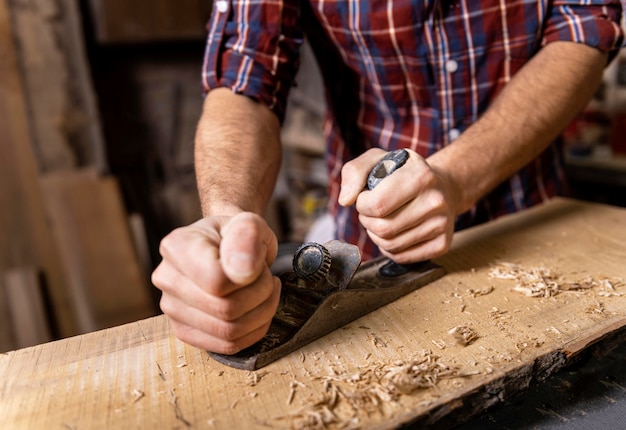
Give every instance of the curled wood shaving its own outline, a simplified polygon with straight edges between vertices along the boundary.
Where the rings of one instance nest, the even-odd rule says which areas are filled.
[[[323,383],[323,393],[321,398],[308,403],[292,414],[276,418],[280,420],[289,420],[292,428],[323,429],[331,427],[343,429],[358,428],[362,416],[375,414],[386,415],[385,408],[397,402],[401,396],[410,395],[417,390],[435,387],[442,379],[464,377],[478,374],[479,372],[462,373],[458,367],[445,364],[429,351],[424,351],[409,360],[390,363],[377,363],[353,373],[339,373],[335,371],[331,375],[315,378]],[[287,404],[292,402],[295,389],[293,381]]]
[[[448,331],[448,334],[452,335],[459,345],[466,346],[470,344],[474,341],[479,337],[477,333],[470,327],[464,325],[460,325],[452,328]]]
[[[252,386],[250,387],[255,386],[260,382],[262,378],[268,374],[270,373],[266,371],[248,371],[246,381],[247,385]]]
[[[564,292],[574,292],[581,293],[598,286],[602,286],[602,290],[597,294],[604,295],[612,295],[611,292],[615,290],[615,286],[622,286],[624,282],[620,279],[610,279],[602,277],[598,279],[590,276],[574,281],[566,281],[562,279],[560,275],[545,267],[532,267],[528,268],[517,264],[505,262],[500,262],[489,270],[489,276],[493,278],[517,281],[513,290],[530,297],[551,297]]]
[[[480,290],[468,289],[467,292],[472,298],[476,298],[476,297],[485,295],[489,294],[494,291],[494,287],[492,286],[486,286]]]
[[[134,389],[132,391],[131,389],[131,394],[133,397],[132,403],[136,403],[144,397],[145,397],[145,392],[141,391],[143,390]]]
[[[592,314],[605,316],[605,311],[604,304],[600,302],[596,302],[596,303],[589,306],[585,309],[585,313]]]

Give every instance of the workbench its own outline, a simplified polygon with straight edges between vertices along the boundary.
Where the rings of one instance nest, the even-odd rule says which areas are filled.
[[[404,425],[451,427],[492,406],[529,389],[589,351],[604,351],[622,343],[626,335],[626,209],[556,198],[548,203],[456,234],[450,252],[435,261],[447,269],[447,275],[261,369],[252,372],[233,369],[214,361],[206,352],[186,345],[172,336],[166,317],[158,316],[122,326],[15,351],[0,355],[0,413],[3,428],[20,429],[59,428],[231,428],[394,428]]]

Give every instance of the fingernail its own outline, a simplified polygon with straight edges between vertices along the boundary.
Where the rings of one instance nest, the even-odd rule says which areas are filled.
[[[232,253],[228,258],[226,262],[230,269],[243,276],[251,275],[254,270],[254,264],[255,262],[251,255],[246,253]]]

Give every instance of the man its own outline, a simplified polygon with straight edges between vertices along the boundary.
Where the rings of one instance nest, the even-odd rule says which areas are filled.
[[[153,283],[164,292],[160,306],[171,321],[174,333],[183,341],[208,350],[229,354],[255,343],[265,335],[278,304],[281,283],[268,270],[277,252],[276,238],[262,218],[279,169],[281,150],[279,133],[287,92],[294,78],[303,28],[317,54],[328,90],[329,117],[325,128],[328,144],[331,209],[336,218],[339,238],[360,245],[365,259],[379,252],[402,264],[437,257],[448,251],[454,230],[534,205],[564,190],[558,148],[550,143],[590,98],[601,79],[603,68],[622,40],[619,24],[621,9],[619,1],[450,1],[386,0],[238,1],[216,0],[210,26],[204,70],[207,95],[196,138],[196,171],[204,218],[190,226],[175,230],[161,242],[163,261],[153,274]],[[363,191],[368,173],[386,152],[401,147],[409,148],[410,160],[372,191]]]

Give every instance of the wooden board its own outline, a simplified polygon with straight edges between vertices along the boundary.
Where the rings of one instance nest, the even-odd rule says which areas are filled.
[[[187,428],[303,428],[306,411],[314,413],[307,418],[333,418],[327,428],[392,428],[411,422],[449,426],[503,400],[550,375],[593,346],[622,340],[626,333],[626,286],[616,278],[626,278],[626,210],[559,199],[545,205],[457,234],[451,252],[437,261],[450,272],[439,280],[328,335],[255,373],[228,368],[210,359],[204,351],[186,345],[172,337],[167,320],[161,316],[94,333],[0,355],[0,415],[10,428]],[[562,289],[593,280],[598,284],[584,291],[564,291],[552,297],[529,297],[515,290],[515,281],[491,277],[489,271],[502,262],[517,263],[527,270],[540,266],[552,271]],[[395,380],[386,371],[402,375],[401,365],[425,356],[431,386],[391,396],[383,383]],[[459,344],[448,331],[465,324],[479,336],[467,346]],[[435,379],[433,369],[439,369],[441,378]],[[453,377],[453,370],[466,376]]]
[[[14,336],[18,349],[47,342],[52,340],[50,319],[46,309],[40,279],[40,275],[35,268],[15,268],[5,272],[3,282],[8,305],[8,313],[11,317]]]
[[[45,192],[46,209],[63,262],[63,266],[68,276],[68,285],[77,313],[79,328],[84,333],[148,317],[156,313],[150,298],[150,287],[145,275],[141,270],[137,252],[134,247],[126,214],[116,180],[111,177],[99,177],[94,169],[61,172],[45,175],[41,178],[42,187]]]

